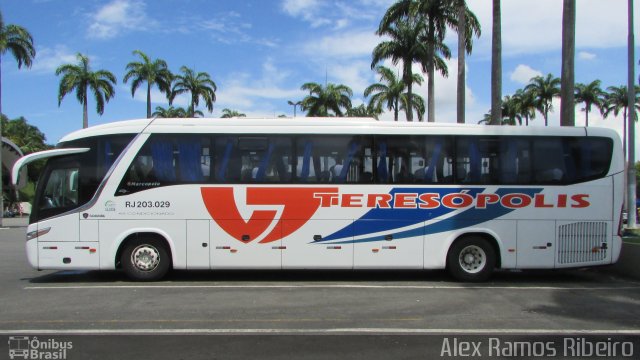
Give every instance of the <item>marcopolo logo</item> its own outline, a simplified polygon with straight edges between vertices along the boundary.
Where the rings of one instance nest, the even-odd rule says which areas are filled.
[[[51,338],[45,339],[38,339],[38,337],[20,336],[10,336],[8,342],[9,359],[56,359],[60,360],[67,359],[70,350],[73,349],[73,345],[71,341],[60,341]]]

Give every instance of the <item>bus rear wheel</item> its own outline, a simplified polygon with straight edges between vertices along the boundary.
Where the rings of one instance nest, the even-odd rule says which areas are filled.
[[[455,242],[449,251],[447,258],[447,268],[451,275],[457,280],[467,282],[476,282],[485,281],[491,276],[496,264],[496,255],[493,246],[484,238],[477,236],[469,236]]]
[[[165,276],[170,267],[170,257],[166,248],[163,242],[152,238],[140,238],[130,241],[125,247],[121,256],[121,263],[126,275],[132,280],[137,281],[154,281],[159,280]]]

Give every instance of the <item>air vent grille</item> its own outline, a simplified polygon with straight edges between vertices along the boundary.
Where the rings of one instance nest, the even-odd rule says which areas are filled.
[[[565,264],[599,262],[605,259],[607,254],[607,222],[577,222],[558,226],[558,264]]]

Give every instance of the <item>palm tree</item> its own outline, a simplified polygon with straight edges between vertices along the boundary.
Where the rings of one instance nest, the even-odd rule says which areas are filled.
[[[398,122],[398,117],[400,109],[399,101],[406,87],[404,82],[389,68],[382,66],[376,66],[376,71],[380,76],[380,82],[371,85],[365,89],[364,96],[368,97],[373,94],[369,102],[369,107],[382,109],[384,106],[388,110],[394,112],[394,120]],[[413,83],[420,84],[422,83],[423,79],[419,74],[413,74]]]
[[[511,125],[516,125],[516,119],[518,124],[522,126],[522,119],[518,99],[515,95],[511,96],[508,95],[503,98],[502,103],[502,107],[501,112],[503,117],[502,124]]]
[[[191,69],[183,65],[180,69],[183,75],[176,75],[174,78],[174,82],[169,100],[169,104],[171,105],[176,96],[180,94],[187,93],[191,94],[191,100],[189,108],[189,116],[195,116],[196,112],[196,108],[199,104],[200,98],[204,99],[205,105],[209,112],[212,112],[213,108],[213,104],[216,100],[216,95],[217,87],[213,80],[211,79],[209,74],[205,72],[198,72],[197,74]]]
[[[560,126],[575,126],[574,72],[575,44],[576,0],[563,0],[563,7],[562,34],[562,57],[561,80],[561,92],[560,96],[562,100],[561,105],[561,111]]]
[[[426,108],[424,99],[419,95],[413,94],[411,98],[411,102],[409,102],[408,92],[406,92],[400,95],[400,110],[406,113],[415,111],[418,116],[418,120],[422,122],[424,120],[424,116]]]
[[[585,126],[589,127],[589,113],[593,104],[602,112],[602,106],[603,108],[606,93],[600,88],[601,80],[595,80],[588,84],[577,83],[575,87],[575,103],[584,103],[585,105],[584,109],[582,109],[585,113]]]
[[[101,115],[104,113],[105,102],[108,102],[115,94],[114,86],[117,81],[115,77],[111,72],[104,70],[91,71],[88,57],[80,53],[77,53],[78,65],[68,64],[62,65],[56,69],[56,76],[62,75],[60,82],[58,94],[58,101],[59,107],[64,97],[69,93],[75,90],[77,99],[83,106],[83,128],[88,128],[88,112],[87,108],[88,96],[88,91],[91,90],[96,101],[96,112]]]
[[[153,112],[153,117],[162,118],[186,118],[191,116],[187,110],[181,107],[177,107],[169,106],[168,108],[164,108],[160,106],[157,106],[154,113]],[[202,112],[197,109],[193,115],[195,117],[196,115],[200,116],[204,116]]]
[[[421,43],[426,44],[426,55],[417,60],[423,67],[423,71],[427,72],[428,102],[428,122],[435,121],[435,70],[448,77],[448,70],[442,57],[448,59],[451,55],[449,48],[444,43],[446,29],[450,27],[457,31],[459,30],[459,20],[458,16],[459,4],[458,0],[399,0],[387,10],[380,24],[378,32],[382,29],[387,28],[402,20],[425,22],[419,35]],[[480,26],[474,14],[465,7],[467,11],[465,15],[465,35],[474,32],[479,34]],[[469,52],[471,45],[470,38],[466,37],[465,46]]]
[[[222,114],[221,118],[247,117],[245,116],[247,115],[236,110],[233,110],[226,108],[222,110]]]
[[[491,120],[490,124],[496,125],[500,123],[502,119],[501,111],[502,107],[501,103],[502,97],[502,53],[501,30],[501,0],[493,0],[492,38],[491,76]]]
[[[623,153],[626,162],[627,156],[626,146],[627,140],[627,118],[629,105],[628,96],[628,90],[627,86],[611,86],[607,88],[608,91],[605,95],[604,104],[602,110],[604,118],[606,118],[611,114],[617,117],[621,109],[623,112]],[[640,87],[636,86],[636,102],[634,107],[636,111],[640,110],[639,98],[640,94]],[[637,115],[636,117],[635,116],[637,122]]]
[[[471,35],[472,31],[479,39],[481,32],[479,22],[473,13],[468,8],[465,0],[456,0],[458,23],[457,27],[458,39],[458,63],[457,86],[457,123],[465,123],[466,68],[466,53],[471,53],[472,49],[472,42]]]
[[[8,51],[12,54],[17,63],[19,69],[24,65],[29,68],[32,64],[32,61],[36,54],[32,37],[26,29],[20,26],[12,24],[5,24],[0,11],[0,116],[2,113],[1,92],[1,72],[2,56]],[[2,199],[3,195],[2,176],[2,159],[0,150],[0,227],[2,224],[2,220],[4,213],[4,208]],[[2,127],[0,123],[0,140],[2,136]]]
[[[412,68],[413,62],[419,62],[426,58],[427,54],[427,46],[419,39],[424,30],[424,23],[421,19],[413,18],[401,18],[388,25],[384,24],[384,19],[376,33],[378,36],[385,36],[390,39],[382,42],[373,49],[371,68],[375,68],[378,63],[385,59],[391,59],[393,64],[396,65],[402,61],[402,80],[407,87],[408,101],[412,101],[413,90],[412,85],[414,81]],[[412,111],[407,112],[407,121],[413,121]],[[423,72],[427,68],[423,66]]]
[[[31,67],[33,59],[36,55],[36,51],[33,43],[33,39],[29,32],[24,28],[20,26],[12,24],[5,24],[1,12],[0,13],[0,114],[2,114],[1,99],[1,65],[2,56],[8,51],[12,54],[17,63],[19,69],[24,65],[29,68]]]
[[[352,90],[347,86],[340,84],[337,85],[330,83],[324,87],[316,83],[310,82],[302,85],[301,89],[309,92],[309,95],[302,100],[301,109],[307,112],[307,116],[314,117],[343,116],[345,111],[351,108],[351,98],[353,94]]]
[[[514,95],[512,96],[512,100],[516,102],[519,115],[520,118],[525,120],[525,126],[529,126],[529,120],[535,118],[536,104],[534,95],[532,91],[526,91],[522,89],[518,89]]]
[[[377,120],[379,116],[382,112],[381,108],[378,107],[366,106],[362,104],[356,107],[353,107],[347,110],[347,117],[369,117],[374,118]]]
[[[492,117],[491,110],[488,110],[490,111],[484,114],[482,119],[477,122],[478,125],[482,124],[486,125],[490,125],[492,120]]]
[[[135,92],[143,82],[147,82],[147,118],[151,118],[151,89],[154,84],[158,86],[159,90],[169,97],[171,92],[172,73],[168,70],[167,64],[164,60],[158,59],[151,61],[149,57],[139,50],[135,50],[132,54],[141,56],[142,62],[131,62],[127,64],[126,68],[127,72],[122,80],[125,84],[129,79],[133,79],[131,86],[132,98]]]
[[[560,96],[560,79],[555,77],[551,74],[549,74],[545,77],[537,76],[531,79],[529,84],[525,88],[526,91],[530,91],[533,93],[536,103],[536,109],[543,115],[545,122],[545,126],[548,126],[548,113],[553,110],[552,102],[553,98]]]

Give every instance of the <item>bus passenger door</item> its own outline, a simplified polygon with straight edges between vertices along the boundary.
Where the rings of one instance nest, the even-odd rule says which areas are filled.
[[[222,226],[215,221],[210,221],[211,263],[211,269],[221,268],[225,269],[242,268],[281,269],[281,241],[261,242],[267,235],[281,232],[281,227],[275,220],[251,219],[249,220],[220,220]]]
[[[355,230],[355,234],[365,234],[375,232],[375,236],[364,236],[356,238],[354,249],[354,268],[394,268],[421,269],[423,266],[423,253],[424,239],[422,227],[423,223],[419,223],[420,226],[414,230],[410,230],[405,228],[414,224],[408,221],[380,220],[369,220],[356,223]],[[400,234],[410,232],[415,231],[419,234],[406,234],[415,236],[408,237]],[[375,231],[384,228],[390,228],[390,230],[384,231]],[[394,225],[389,226],[390,222]]]
[[[556,225],[554,220],[522,220],[517,222],[517,268],[523,269],[530,268],[554,268],[555,264],[556,240]]]
[[[342,219],[340,220],[309,220],[304,226],[282,240],[283,249],[282,252],[282,264],[283,268],[297,269],[310,269],[314,268],[337,269],[349,269],[353,268],[353,236],[349,235],[337,241],[325,242],[322,238],[335,231],[331,229],[343,229],[349,226],[353,221]],[[286,229],[291,226],[295,226],[291,221],[283,220],[284,233],[290,233]]]

